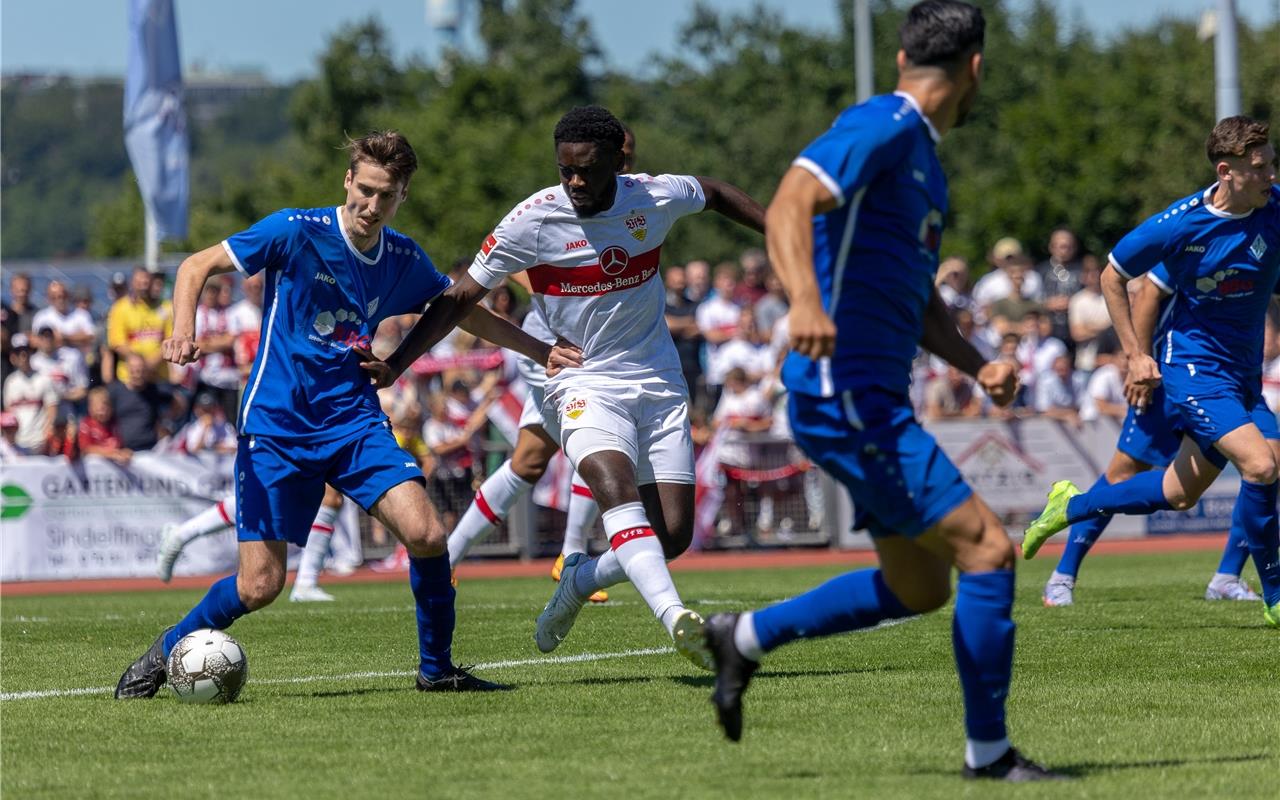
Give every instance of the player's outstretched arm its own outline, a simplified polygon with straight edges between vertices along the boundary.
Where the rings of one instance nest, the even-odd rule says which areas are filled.
[[[708,177],[695,176],[701,186],[706,200],[705,208],[716,212],[744,226],[763,233],[765,229],[765,208],[741,189],[729,183]]]
[[[554,346],[541,342],[482,305],[476,305],[458,325],[464,330],[479,338],[524,355],[548,368],[548,374],[554,374],[566,367],[580,366],[582,362],[580,348],[560,342]]]
[[[1155,386],[1160,380],[1159,368],[1150,354],[1150,339],[1149,335],[1145,345],[1140,341],[1134,322],[1127,285],[1129,279],[1109,263],[1101,275],[1101,289],[1118,338],[1128,361],[1129,372],[1126,383],[1135,386]]]
[[[223,245],[219,243],[189,256],[180,264],[175,280],[173,304],[173,334],[162,343],[162,355],[166,360],[178,364],[186,364],[199,359],[201,352],[195,341],[195,317],[197,304],[207,279],[213,275],[229,273],[235,270],[235,266]]]
[[[838,200],[811,172],[794,166],[785,173],[766,214],[766,241],[769,258],[791,301],[789,317],[790,348],[811,359],[830,357],[834,351],[836,327],[824,309],[813,262],[812,217],[836,208]]]
[[[920,345],[970,376],[974,377],[993,402],[1002,407],[1007,406],[1015,399],[1017,392],[1017,375],[1012,365],[1001,361],[987,362],[970,342],[960,332],[938,290],[934,286],[923,320],[923,331]]]
[[[488,290],[476,281],[468,274],[464,274],[461,279],[432,300],[426,310],[393,353],[384,360],[378,360],[369,353],[360,366],[370,373],[371,380],[378,389],[385,388],[393,384],[403,371],[432,347],[468,315]]]

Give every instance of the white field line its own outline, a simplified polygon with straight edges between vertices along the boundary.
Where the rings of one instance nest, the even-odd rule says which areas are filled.
[[[484,670],[534,666],[570,664],[615,659],[641,657],[673,653],[674,649],[670,647],[659,647],[607,653],[586,653],[566,656],[520,659],[476,664],[474,668]],[[287,685],[334,681],[339,682],[362,679],[405,678],[413,676],[414,672],[410,670],[392,671],[365,671],[331,675],[320,675],[283,678],[255,679],[254,683],[262,685]],[[103,694],[110,694],[115,687],[79,688],[26,691],[0,693],[0,701],[29,700]]]

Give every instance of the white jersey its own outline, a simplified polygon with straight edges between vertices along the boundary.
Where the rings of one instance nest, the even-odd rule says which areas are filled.
[[[660,248],[676,219],[703,210],[706,200],[698,181],[690,176],[619,175],[613,207],[590,217],[579,217],[559,184],[541,191],[515,207],[488,237],[468,271],[473,279],[491,289],[514,273],[526,270],[532,286],[534,313],[542,312],[550,331],[582,347],[583,367],[565,370],[545,383],[549,395],[563,386],[605,386],[617,381],[683,383],[678,355],[665,322],[665,290],[659,275]]]

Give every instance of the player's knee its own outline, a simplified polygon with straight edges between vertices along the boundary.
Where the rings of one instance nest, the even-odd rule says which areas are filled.
[[[1266,485],[1275,482],[1279,476],[1275,459],[1269,449],[1257,456],[1244,459],[1237,465],[1241,475],[1242,479],[1250,483]]]
[[[986,572],[1013,569],[1016,560],[1014,547],[1006,532],[996,519],[985,521],[979,538],[958,557],[956,565],[962,572]]]
[[[669,561],[675,559],[687,550],[691,544],[692,540],[693,527],[691,523],[678,519],[674,525],[669,525],[666,536],[661,540],[665,558]]]
[[[1185,511],[1195,506],[1199,499],[1199,492],[1189,491],[1184,487],[1179,486],[1170,491],[1166,490],[1166,499],[1172,509],[1176,511]]]
[[[426,558],[439,556],[447,552],[447,537],[443,526],[433,518],[413,522],[404,526],[398,532],[410,556],[416,558]]]
[[[283,569],[264,569],[248,574],[241,573],[238,577],[237,588],[241,600],[251,611],[260,609],[272,603],[282,590],[285,582],[285,575]]]

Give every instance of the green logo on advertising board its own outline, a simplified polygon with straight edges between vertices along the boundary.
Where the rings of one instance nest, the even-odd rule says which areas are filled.
[[[0,487],[0,520],[15,520],[20,518],[28,512],[33,503],[31,496],[22,487],[11,484],[6,484]]]

